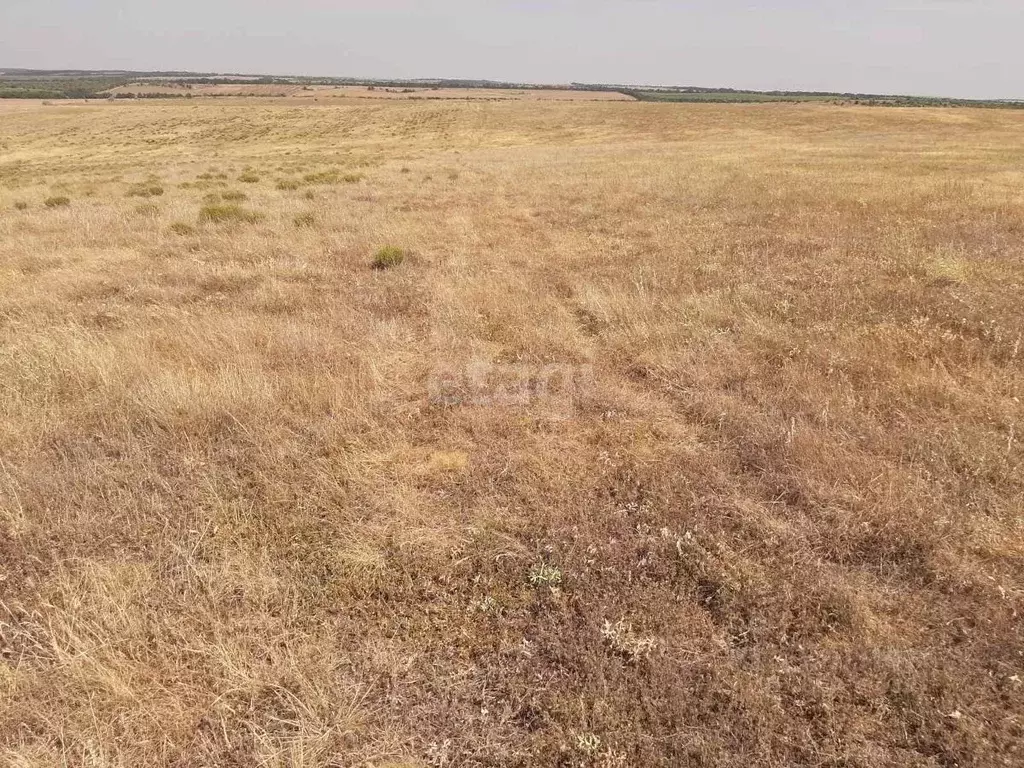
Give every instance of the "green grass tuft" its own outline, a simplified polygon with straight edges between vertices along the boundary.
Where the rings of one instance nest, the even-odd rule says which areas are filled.
[[[200,222],[209,223],[222,223],[231,222],[256,223],[263,219],[262,214],[247,210],[235,204],[208,204],[201,209],[199,215]]]
[[[130,187],[127,193],[127,197],[137,197],[148,198],[160,196],[164,195],[164,188],[158,184],[150,182],[135,184]]]
[[[341,174],[337,171],[325,171],[306,174],[303,180],[308,184],[316,184],[321,185],[334,184],[338,183],[341,178]]]
[[[69,197],[62,195],[48,197],[44,202],[44,205],[49,208],[67,207],[72,203]]]
[[[406,257],[406,253],[403,249],[393,246],[385,246],[378,251],[375,255],[372,264],[373,269],[384,270],[394,268],[402,264]]]

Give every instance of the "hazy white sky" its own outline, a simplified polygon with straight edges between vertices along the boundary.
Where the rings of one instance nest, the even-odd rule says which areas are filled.
[[[420,0],[0,0],[0,67],[164,69],[378,77],[459,77],[554,83],[576,81],[898,93],[971,97],[1024,97],[1024,0],[635,0]]]

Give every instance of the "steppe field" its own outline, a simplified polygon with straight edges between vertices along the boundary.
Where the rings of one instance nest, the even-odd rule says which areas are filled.
[[[159,102],[0,103],[0,765],[7,767],[577,768],[1019,766],[1024,762],[1024,111],[540,101],[311,103],[268,99]]]
[[[304,100],[314,102],[322,98],[328,99],[447,100],[455,99],[473,101],[517,100],[602,101],[632,101],[634,97],[613,90],[595,91],[563,89],[461,88],[404,87],[341,85],[337,86],[321,85],[304,86],[297,84],[187,84],[152,81],[126,84],[108,89],[105,93],[112,96],[163,97],[274,97]]]

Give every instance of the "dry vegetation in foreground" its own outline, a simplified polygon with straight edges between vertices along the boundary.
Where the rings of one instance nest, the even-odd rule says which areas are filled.
[[[630,104],[406,103],[310,107],[213,102],[0,108],[0,764],[15,766],[755,766],[996,766],[1024,761],[1022,282],[1024,263],[1024,114],[1018,112]],[[578,390],[498,397],[503,380],[553,364],[588,373]],[[382,248],[411,256],[373,269]],[[438,370],[475,372],[438,386]]]

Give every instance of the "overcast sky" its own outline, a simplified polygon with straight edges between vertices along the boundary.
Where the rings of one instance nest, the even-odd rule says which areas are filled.
[[[218,71],[397,78],[454,77],[557,83],[569,81],[897,93],[987,98],[1024,96],[1024,0],[562,0],[513,2],[506,0],[69,0],[0,0],[0,67]]]

